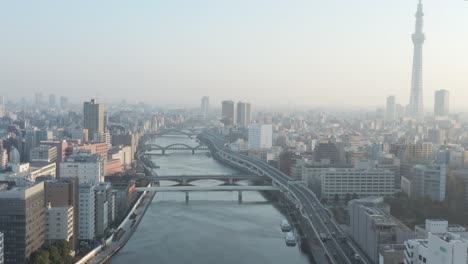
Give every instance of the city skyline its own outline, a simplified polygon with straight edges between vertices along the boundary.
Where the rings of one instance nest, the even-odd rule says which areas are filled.
[[[105,98],[109,101],[142,101],[159,104],[197,105],[201,96],[209,94],[213,102],[228,99],[250,101],[259,106],[275,105],[282,106],[367,108],[384,106],[387,95],[395,95],[398,103],[404,105],[409,104],[409,88],[411,84],[411,68],[412,46],[410,37],[414,27],[414,13],[418,1],[395,1],[380,4],[362,0],[356,2],[344,3],[333,1],[322,3],[300,1],[292,5],[277,1],[249,4],[247,9],[246,2],[222,3],[203,1],[197,4],[183,1],[177,3],[143,2],[133,6],[117,0],[107,12],[105,3],[95,3],[90,13],[86,3],[69,5],[46,2],[27,10],[19,3],[4,4],[2,16],[5,21],[0,29],[9,40],[0,53],[4,59],[0,63],[3,77],[0,83],[7,99],[17,99],[36,92],[62,94],[79,101],[89,98]],[[453,96],[451,103],[454,110],[466,110],[462,100],[467,94],[468,80],[463,77],[468,61],[467,55],[460,52],[468,43],[468,39],[464,37],[467,5],[465,1],[454,1],[448,4],[433,0],[424,0],[426,42],[424,54],[425,111],[432,110],[434,91],[441,89],[449,90]],[[77,21],[77,16],[90,15],[89,21]]]

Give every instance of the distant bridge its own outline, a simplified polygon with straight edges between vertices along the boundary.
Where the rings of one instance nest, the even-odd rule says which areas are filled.
[[[205,145],[200,144],[200,145],[194,147],[186,144],[180,143],[174,143],[176,144],[171,144],[166,146],[162,146],[155,144],[147,144],[141,148],[141,151],[145,152],[146,151],[150,151],[154,150],[161,151],[161,155],[165,155],[166,151],[169,150],[188,150],[192,152],[192,154],[195,154],[197,150],[198,151],[202,150],[205,151],[210,149]],[[151,153],[144,153],[147,155],[151,155]]]
[[[238,201],[242,203],[242,191],[278,191],[279,189],[275,186],[252,186],[246,185],[248,186],[180,186],[158,187],[137,187],[135,191],[141,192],[145,191],[168,192],[185,192],[186,202],[190,201],[189,200],[189,192],[195,192],[218,191],[238,191]]]
[[[162,180],[169,181],[173,181],[178,183],[182,185],[187,185],[194,181],[201,180],[214,180],[223,181],[227,184],[232,185],[239,181],[245,180],[258,181],[271,182],[271,178],[265,176],[249,175],[178,175],[174,176],[157,176],[153,177],[143,176],[138,179],[149,180],[153,182],[158,182]]]
[[[187,129],[167,128],[162,128],[164,129],[160,129],[159,132],[153,133],[148,133],[149,135],[154,136],[174,135],[182,135],[190,137],[190,138],[196,136],[201,133],[199,130],[193,129]]]

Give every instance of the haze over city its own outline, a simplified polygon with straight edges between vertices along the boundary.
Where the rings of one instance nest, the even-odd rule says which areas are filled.
[[[82,1],[71,3],[52,1],[29,2],[5,1],[0,4],[0,32],[4,40],[0,44],[0,87],[7,100],[25,97],[32,101],[35,92],[63,94],[79,101],[93,96],[104,102],[117,102],[123,99],[134,102],[140,101],[165,105],[196,105],[201,95],[210,95],[212,103],[227,98],[255,102],[257,106],[280,106],[373,108],[385,105],[384,96],[395,95],[398,103],[408,105],[411,82],[412,50],[411,34],[414,30],[415,1],[402,0],[384,1],[357,0],[353,1],[220,1],[214,0],[188,1]],[[452,109],[466,110],[465,101],[468,95],[468,54],[464,51],[468,45],[468,2],[460,0],[447,1],[425,0],[425,28],[426,38],[424,49],[424,104],[427,111],[432,109],[435,89],[450,90]]]

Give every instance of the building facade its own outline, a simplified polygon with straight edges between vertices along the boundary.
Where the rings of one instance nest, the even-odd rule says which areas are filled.
[[[435,93],[434,113],[435,116],[448,116],[449,114],[449,91],[445,90],[441,89],[443,90],[437,90]]]
[[[27,187],[20,187],[4,184],[0,185],[0,221],[0,230],[4,235],[4,260],[5,264],[18,264],[27,263],[32,254],[41,248],[45,240],[45,230],[46,222],[44,196],[44,183],[39,183],[35,185]]]
[[[270,149],[272,146],[272,125],[270,124],[265,124],[253,123],[249,125],[248,134],[248,148],[251,149]]]
[[[88,130],[89,136],[93,136],[96,132],[103,132],[105,131],[104,124],[104,105],[102,104],[96,103],[95,99],[91,99],[91,101],[89,102],[84,102],[83,109],[84,123],[84,128]],[[90,139],[94,140],[94,138]]]
[[[337,195],[340,199],[344,199],[348,195],[353,195],[358,197],[379,196],[393,196],[395,191],[394,182],[394,173],[388,170],[380,169],[350,169],[330,168],[321,170],[321,193],[323,198],[334,199]]]

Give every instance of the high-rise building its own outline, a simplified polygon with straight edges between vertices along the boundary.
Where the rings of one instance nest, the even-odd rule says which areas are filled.
[[[415,198],[428,198],[432,200],[441,202],[445,200],[446,192],[446,180],[447,174],[446,169],[446,165],[443,163],[439,165],[416,165],[413,167],[409,176],[405,175],[402,179],[402,190],[407,193],[410,197]]]
[[[35,104],[38,105],[42,105],[43,103],[43,97],[42,93],[36,93],[35,96]]]
[[[49,97],[49,107],[51,108],[55,108],[56,106],[56,99],[55,94],[50,94]]]
[[[441,89],[443,90],[438,90],[435,92],[435,96],[434,111],[435,116],[448,116],[449,114],[449,91],[445,90]]]
[[[6,111],[5,107],[4,96],[1,96],[0,94],[0,117],[3,117],[4,116]]]
[[[27,263],[31,255],[42,247],[45,237],[45,231],[46,223],[44,197],[44,183],[42,182],[32,186],[22,187],[11,184],[0,184],[0,229],[4,234],[4,260],[5,264],[23,264]]]
[[[60,105],[62,109],[66,109],[68,106],[68,98],[63,96],[61,96],[60,99]]]
[[[95,225],[96,223],[95,229],[96,237],[100,238],[104,236],[106,232],[110,227],[112,223],[115,219],[115,197],[114,192],[112,192],[111,184],[107,182],[106,183],[102,183],[96,186],[95,192],[95,202],[96,200],[95,209]]]
[[[105,132],[104,123],[104,105],[102,104],[96,103],[95,99],[91,99],[91,101],[89,102],[84,102],[83,112],[84,118],[84,128],[88,129],[89,136],[92,137],[97,133],[101,133]],[[90,138],[93,139],[94,141],[94,138]]]
[[[4,237],[2,232],[0,232],[0,264],[4,264]]]
[[[414,45],[414,49],[412,71],[412,76],[411,91],[409,109],[411,116],[419,120],[420,120],[424,117],[423,100],[423,46],[425,39],[425,35],[423,32],[423,6],[420,0],[419,1],[416,16],[415,32],[412,36],[412,40]]]
[[[204,118],[206,118],[207,115],[209,110],[209,98],[208,96],[204,96],[203,98],[202,96],[201,105],[201,112]]]
[[[235,105],[233,101],[231,100],[227,100],[222,102],[222,123],[227,126],[229,125],[233,125],[235,121]]]
[[[392,121],[395,120],[396,116],[396,100],[395,96],[389,96],[388,98],[387,96],[386,107],[386,118],[388,121]]]
[[[249,125],[248,134],[248,148],[251,149],[268,149],[272,147],[272,125],[270,124],[265,124],[253,123]]]
[[[0,170],[3,170],[7,168],[8,162],[8,153],[6,149],[0,148]]]
[[[237,104],[237,125],[244,127],[246,127],[250,124],[251,120],[251,103],[239,102]]]
[[[79,240],[94,240],[95,236],[95,200],[95,190],[97,185],[89,184],[81,184],[80,182],[79,187],[78,214],[78,220],[79,218],[78,227],[78,232],[77,236]]]

